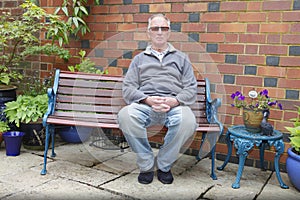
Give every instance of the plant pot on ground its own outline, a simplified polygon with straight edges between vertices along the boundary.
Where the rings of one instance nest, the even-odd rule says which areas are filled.
[[[35,96],[27,95],[19,95],[16,100],[6,103],[6,107],[4,111],[6,115],[9,122],[15,124],[18,129],[19,127],[22,132],[22,127],[25,133],[24,140],[25,144],[23,143],[25,147],[37,150],[43,150],[45,143],[45,130],[37,130],[36,127],[42,127],[42,121],[41,119],[46,112],[48,107],[48,98],[47,94],[40,94]],[[29,129],[29,124],[33,124],[33,129]]]
[[[288,157],[286,161],[286,167],[288,176],[291,182],[295,187],[296,189],[300,191],[300,142],[300,107],[297,107],[298,111],[298,117],[296,118],[291,119],[294,123],[294,127],[285,127],[290,133],[290,140],[291,148],[288,149]]]

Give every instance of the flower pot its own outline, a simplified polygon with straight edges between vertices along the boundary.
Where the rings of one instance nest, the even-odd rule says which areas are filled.
[[[253,133],[260,133],[261,131],[261,125],[260,125],[262,121],[263,117],[263,112],[259,110],[260,111],[256,111],[248,109],[243,109],[243,119],[246,130]]]
[[[28,123],[30,124],[21,123],[20,126],[20,130],[25,133],[25,134],[23,138],[23,144],[24,148],[34,150],[44,150],[45,140],[45,129],[41,123]]]
[[[93,128],[89,127],[76,126],[69,126],[67,127],[62,128],[59,130],[59,134],[63,141],[71,143],[79,143],[84,142],[88,140],[92,133]]]
[[[287,152],[288,153],[288,157],[286,161],[286,168],[288,176],[291,182],[294,186],[296,189],[300,191],[300,155],[299,155],[294,152],[293,153],[293,148],[289,148]]]
[[[5,141],[6,155],[9,156],[18,156],[20,154],[20,150],[22,142],[22,137],[24,136],[24,132],[12,131],[7,132],[3,133],[4,143]]]

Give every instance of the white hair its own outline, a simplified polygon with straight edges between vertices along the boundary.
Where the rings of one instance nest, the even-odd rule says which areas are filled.
[[[150,25],[152,20],[157,17],[159,17],[164,18],[167,22],[169,29],[170,27],[170,22],[169,17],[168,19],[165,15],[161,14],[156,14],[152,15],[150,18],[149,16],[148,23],[148,31],[150,29]]]

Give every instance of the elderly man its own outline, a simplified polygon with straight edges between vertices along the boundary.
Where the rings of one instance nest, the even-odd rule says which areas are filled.
[[[119,111],[118,117],[120,128],[123,132],[130,146],[137,156],[137,164],[140,170],[138,178],[139,183],[146,184],[151,183],[154,177],[154,171],[156,167],[158,180],[164,184],[171,184],[174,178],[171,172],[172,164],[177,160],[181,148],[184,144],[193,134],[197,126],[195,117],[189,106],[195,102],[196,98],[197,83],[193,71],[192,66],[187,55],[176,49],[168,42],[170,35],[170,20],[162,14],[157,14],[149,17],[147,34],[151,41],[151,44],[145,50],[134,57],[129,67],[123,83],[123,97],[128,105]],[[164,143],[155,157],[148,140],[146,128],[155,124],[165,125],[168,129],[164,139]]]

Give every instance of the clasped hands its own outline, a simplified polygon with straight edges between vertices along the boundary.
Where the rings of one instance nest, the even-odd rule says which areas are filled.
[[[168,112],[171,108],[179,105],[179,103],[177,99],[172,97],[166,97],[154,96],[150,96],[146,98],[144,102],[145,103],[150,106],[151,106],[154,111],[157,112]]]

